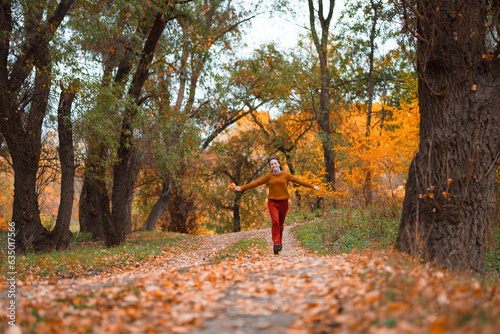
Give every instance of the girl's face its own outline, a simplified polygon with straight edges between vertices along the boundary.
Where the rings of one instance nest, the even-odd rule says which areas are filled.
[[[270,161],[269,164],[272,171],[276,171],[280,170],[280,165],[278,161],[274,159]]]

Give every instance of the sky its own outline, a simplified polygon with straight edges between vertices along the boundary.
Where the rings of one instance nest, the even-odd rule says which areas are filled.
[[[252,26],[249,30],[247,42],[248,46],[253,49],[264,43],[274,42],[284,48],[292,48],[296,46],[300,38],[300,35],[306,34],[309,27],[309,13],[307,0],[289,0],[296,13],[295,18],[290,15],[284,16],[284,15],[272,17],[262,15],[252,19]],[[337,0],[335,3],[335,8],[331,29],[335,28],[335,22],[343,8],[343,1]],[[325,1],[325,6],[330,2]]]

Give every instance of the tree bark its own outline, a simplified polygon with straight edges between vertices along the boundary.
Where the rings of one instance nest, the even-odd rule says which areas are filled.
[[[61,85],[62,91],[60,97],[58,112],[59,155],[61,168],[61,185],[60,202],[55,227],[51,234],[52,244],[55,249],[65,249],[70,245],[72,234],[69,228],[70,226],[73,206],[74,192],[74,183],[75,171],[72,127],[71,116],[71,108],[75,95],[74,88],[70,86],[67,90]]]
[[[85,174],[79,202],[79,214],[80,232],[85,233],[91,233],[93,239],[104,239],[105,235],[105,231],[109,231],[110,227],[111,212],[110,207],[110,200],[104,179],[105,177],[104,168],[101,166],[92,166],[99,163],[91,158],[87,160],[86,166],[89,170]],[[101,146],[101,155],[108,155],[102,152]],[[90,154],[95,158],[95,154]]]
[[[418,0],[418,17],[417,71],[419,75],[419,101],[421,117],[419,151],[410,165],[401,221],[397,241],[397,249],[422,257],[426,261],[435,262],[445,268],[482,272],[484,267],[486,240],[490,216],[494,207],[494,193],[495,171],[500,155],[500,69],[499,49],[497,45],[493,52],[487,44],[487,1],[465,2],[458,8],[456,2],[442,2],[439,12],[431,2]]]
[[[176,185],[172,189],[172,194],[168,209],[168,212],[170,219],[168,226],[168,231],[173,232],[186,233],[190,233],[193,229],[196,216],[197,207],[196,206],[196,200],[192,193],[186,193],[182,188]]]
[[[172,184],[170,179],[163,183],[162,189],[162,193],[157,201],[154,205],[149,214],[142,228],[143,230],[150,231],[154,231],[161,216],[165,213],[169,206],[172,195],[171,188]]]

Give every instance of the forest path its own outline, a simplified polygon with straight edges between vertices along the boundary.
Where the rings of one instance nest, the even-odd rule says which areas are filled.
[[[148,265],[112,275],[100,275],[84,278],[42,281],[20,287],[17,302],[17,327],[9,327],[6,333],[20,333],[20,327],[27,333],[202,333],[206,334],[235,333],[293,334],[306,333],[443,333],[450,329],[454,333],[495,333],[500,326],[500,297],[493,286],[482,285],[479,281],[460,282],[459,276],[449,276],[441,271],[414,265],[410,262],[397,260],[398,254],[392,251],[343,254],[325,257],[305,251],[286,226],[284,233],[283,250],[279,256],[272,253],[269,229],[212,236],[199,236],[200,249],[158,258]],[[238,259],[227,259],[219,263],[214,261],[216,253],[240,240],[250,238],[261,238],[269,244],[267,252],[251,251]],[[450,286],[450,280],[457,281]]]

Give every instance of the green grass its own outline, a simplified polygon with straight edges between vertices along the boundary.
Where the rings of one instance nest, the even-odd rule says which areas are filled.
[[[295,223],[300,222],[311,220],[316,218],[320,218],[323,214],[322,210],[317,209],[311,212],[306,210],[301,209],[289,213],[285,221],[285,225],[291,225]]]
[[[371,208],[351,210],[333,210],[329,212],[324,212],[320,219],[303,225],[294,226],[292,230],[305,247],[323,255],[343,253],[348,253],[354,250],[373,249],[383,249],[395,244],[400,220],[400,214],[395,214],[389,209]],[[500,276],[500,224],[496,222],[490,226],[491,239],[488,243],[485,256],[485,272],[491,274],[495,277]],[[305,217],[304,213],[299,213],[294,219]],[[314,213],[307,217],[315,217]]]
[[[490,230],[491,235],[491,239],[488,243],[486,250],[485,259],[485,270],[488,272],[496,272],[500,277],[500,222],[497,222],[491,225]]]
[[[381,249],[386,248],[394,244],[397,236],[397,232],[399,224],[399,216],[394,216],[390,210],[386,210],[370,208],[371,209],[345,210],[333,210],[324,214],[320,219],[310,223],[293,227],[293,231],[305,247],[324,255],[328,254],[347,253],[355,249]]]
[[[229,247],[219,251],[214,260],[215,263],[219,263],[227,259],[233,259],[242,257],[248,255],[255,254],[259,254],[266,250],[267,246],[266,242],[260,239],[244,239],[235,243]]]
[[[25,253],[16,255],[17,278],[23,280],[30,276],[37,277],[72,277],[84,275],[90,275],[101,272],[112,271],[118,268],[129,266],[137,266],[142,262],[160,255],[166,252],[194,249],[199,246],[192,242],[194,236],[186,235],[181,235],[165,232],[135,232],[128,236],[126,241],[116,248],[105,248],[101,242],[89,240],[90,236],[85,234],[74,237],[70,248],[66,250],[40,254],[36,253]]]

